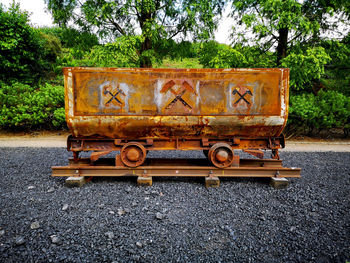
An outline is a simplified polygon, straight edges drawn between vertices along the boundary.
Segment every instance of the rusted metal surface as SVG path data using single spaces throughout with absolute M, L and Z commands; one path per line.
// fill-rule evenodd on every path
M 279 137 L 286 123 L 288 111 L 288 91 L 289 69 L 127 69 L 105 68 L 64 68 L 66 97 L 66 117 L 68 126 L 73 136 L 79 138 L 89 137 L 133 140 L 138 139 L 194 139 L 198 138 L 219 139 L 247 138 L 262 137 L 266 138 Z M 177 146 L 170 142 L 171 146 L 165 146 L 173 149 Z
M 165 159 L 158 159 L 148 160 L 146 165 L 133 168 L 121 167 L 116 167 L 112 165 L 114 159 L 105 159 L 98 160 L 94 166 L 89 165 L 89 159 L 81 159 L 78 164 L 71 163 L 70 165 L 64 166 L 52 167 L 52 176 L 78 176 L 82 177 L 95 176 L 190 176 L 205 177 L 209 176 L 220 177 L 300 177 L 300 168 L 286 168 L 281 166 L 281 162 L 274 160 L 263 160 L 249 159 L 241 160 L 241 164 L 240 167 L 229 167 L 225 169 L 219 169 L 213 166 L 210 166 L 206 160 L 190 160 L 177 159 L 173 160 Z
M 143 164 L 146 159 L 146 155 L 147 153 L 145 147 L 141 144 L 137 142 L 129 142 L 123 146 L 120 152 L 120 158 L 123 164 L 129 167 L 136 167 L 142 164 Z
M 210 149 L 208 153 L 208 157 L 212 164 L 216 167 L 220 168 L 224 168 L 228 167 L 232 165 L 235 159 L 235 155 L 233 149 L 226 143 L 215 143 Z
M 264 152 L 260 150 L 242 150 L 245 152 L 261 159 L 264 157 Z
M 240 166 L 243 167 L 282 167 L 282 160 L 268 159 L 240 159 Z M 176 159 L 176 164 L 180 166 L 188 166 L 192 165 L 199 166 L 209 166 L 208 160 L 204 159 Z M 158 159 L 151 158 L 146 160 L 144 164 L 146 166 L 156 166 L 160 163 L 163 165 L 170 165 L 174 162 L 173 159 L 162 159 L 160 160 Z M 69 166 L 83 166 L 90 165 L 90 158 L 81 158 L 76 162 L 73 158 L 69 158 Z M 94 165 L 101 166 L 114 166 L 114 158 L 102 158 Z
M 225 168 L 231 166 L 239 166 L 239 156 L 234 154 L 233 149 L 241 149 L 250 154 L 259 158 L 265 157 L 263 151 L 253 149 L 272 149 L 274 159 L 279 159 L 278 150 L 284 137 L 264 138 L 241 138 L 208 140 L 210 139 L 181 139 L 177 138 L 168 140 L 164 139 L 155 140 L 151 139 L 132 141 L 117 139 L 99 138 L 75 138 L 71 136 L 68 139 L 67 149 L 73 152 L 75 160 L 77 163 L 80 151 L 93 151 L 90 158 L 92 163 L 112 151 L 120 151 L 121 155 L 116 157 L 115 166 L 124 166 L 135 167 L 141 165 L 146 159 L 147 151 L 152 150 L 169 150 L 173 149 L 182 150 L 203 150 L 203 152 L 213 165 L 219 168 Z
M 67 141 L 67 150 L 73 151 L 73 158 L 67 167 L 52 167 L 52 176 L 116 176 L 133 175 L 141 177 L 152 176 L 181 176 L 232 177 L 236 176 L 251 177 L 300 177 L 300 168 L 284 168 L 279 158 L 278 149 L 284 146 L 284 138 L 281 133 L 286 124 L 288 112 L 289 69 L 129 69 L 107 68 L 64 68 L 66 114 L 67 124 L 72 134 Z M 148 150 L 175 150 L 202 150 L 208 158 L 203 160 L 146 160 Z M 234 152 L 237 148 L 261 159 L 240 159 Z M 113 151 L 121 151 L 114 159 L 100 158 Z M 272 150 L 273 159 L 263 159 L 265 149 Z M 83 151 L 92 151 L 90 158 L 80 158 L 79 153 Z
M 215 144 L 221 142 L 226 142 L 233 149 L 280 149 L 282 137 L 274 137 L 273 141 L 268 138 L 256 138 L 252 137 L 250 138 L 240 138 L 239 141 L 234 139 L 222 139 L 218 138 L 209 140 L 204 143 L 200 138 L 186 138 L 160 139 L 154 140 L 151 144 L 145 140 L 132 140 L 138 142 L 149 150 L 169 150 L 173 149 L 180 150 L 208 150 Z M 106 138 L 81 138 L 69 137 L 68 140 L 67 149 L 71 151 L 105 151 L 109 150 L 118 151 L 130 140 L 127 139 L 123 140 L 119 139 L 117 140 Z

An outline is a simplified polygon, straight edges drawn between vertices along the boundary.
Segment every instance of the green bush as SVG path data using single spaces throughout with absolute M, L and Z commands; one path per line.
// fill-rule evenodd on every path
M 57 57 L 61 54 L 62 50 L 61 42 L 60 41 L 56 36 L 42 33 L 39 33 L 39 38 L 38 38 L 40 42 L 40 46 L 44 47 L 43 50 L 40 51 L 45 53 L 43 54 L 48 61 L 49 62 L 56 62 Z
M 198 54 L 199 44 L 195 42 L 194 43 L 187 41 L 185 41 L 177 42 L 171 39 L 162 39 L 158 40 L 154 45 L 153 43 L 154 49 L 159 59 L 167 58 L 173 60 L 181 60 L 185 58 L 196 58 Z
M 307 48 L 305 52 L 301 50 L 300 51 L 296 50 L 290 53 L 287 57 L 282 60 L 282 66 L 290 69 L 290 86 L 292 90 L 305 91 L 312 91 L 312 85 L 315 80 L 319 80 L 324 73 L 324 67 L 331 59 L 329 55 L 325 51 L 323 47 L 315 47 L 311 48 Z
M 55 110 L 53 114 L 53 118 L 52 123 L 55 128 L 61 128 L 66 127 L 65 110 L 65 108 L 64 107 L 60 107 Z
M 39 29 L 43 34 L 54 36 L 58 38 L 64 48 L 71 48 L 75 50 L 76 51 L 89 51 L 93 46 L 98 45 L 99 45 L 99 41 L 97 36 L 88 32 L 79 31 L 79 30 L 72 28 L 48 27 L 44 27 Z
M 31 86 L 17 82 L 16 82 L 11 85 L 0 83 L 0 128 L 5 129 L 25 130 L 34 129 L 48 129 L 65 127 L 64 115 L 61 114 L 64 106 L 64 90 L 62 86 L 53 86 L 49 84 L 37 87 Z
M 220 44 L 215 41 L 210 41 L 201 44 L 201 48 L 199 50 L 199 59 L 201 63 L 204 67 L 215 68 L 266 68 L 275 67 L 275 56 L 270 52 L 266 52 L 262 50 L 258 47 L 253 47 L 238 45 L 231 47 L 224 44 Z
M 139 67 L 139 56 L 137 46 L 141 43 L 139 37 L 119 37 L 114 43 L 110 43 L 103 45 L 93 47 L 88 55 L 84 59 L 86 63 L 92 66 L 107 67 Z
M 322 47 L 324 47 L 326 52 L 332 59 L 330 63 L 326 65 L 325 73 L 321 80 L 322 84 L 329 89 L 338 91 L 348 96 L 350 96 L 350 41 L 350 33 L 341 41 L 333 40 L 325 40 L 321 42 Z
M 207 41 L 209 42 L 205 42 L 200 45 L 199 54 L 199 60 L 202 65 L 207 68 L 210 67 L 210 62 L 212 59 L 212 58 L 216 56 L 218 52 L 220 44 L 218 42 L 214 41 Z
M 306 133 L 311 134 L 314 130 L 314 129 L 318 127 L 319 123 L 320 110 L 317 105 L 316 98 L 312 93 L 308 93 L 306 94 L 298 95 L 290 97 L 290 103 L 288 123 L 288 128 L 300 131 L 301 129 L 303 133 L 308 132 Z
M 288 123 L 289 127 L 295 130 L 301 129 L 305 132 L 306 130 L 310 134 L 314 132 L 319 132 L 324 129 L 335 128 L 343 129 L 345 135 L 348 135 L 350 127 L 350 98 L 336 91 L 325 91 L 321 90 L 317 96 L 310 93 L 292 96 L 290 102 L 289 119 Z
M 12 80 L 18 80 L 29 83 L 37 81 L 51 70 L 51 64 L 55 61 L 60 48 L 58 39 L 43 34 L 36 29 L 30 27 L 27 13 L 20 10 L 18 5 L 13 4 L 7 11 L 0 3 L 0 80 L 8 82 Z
M 207 64 L 211 68 L 243 68 L 247 66 L 247 62 L 244 55 L 238 51 L 226 45 L 220 45 L 217 50 L 217 54 L 209 60 Z
M 57 67 L 55 71 L 56 74 L 61 74 L 62 67 L 79 67 L 83 66 L 98 67 L 139 67 L 140 58 L 138 53 L 137 48 L 140 44 L 140 37 L 136 36 L 137 37 L 119 37 L 116 41 L 112 43 L 108 43 L 104 45 L 96 45 L 89 51 L 76 50 L 71 48 L 67 48 L 63 49 L 62 55 L 58 59 L 57 63 Z

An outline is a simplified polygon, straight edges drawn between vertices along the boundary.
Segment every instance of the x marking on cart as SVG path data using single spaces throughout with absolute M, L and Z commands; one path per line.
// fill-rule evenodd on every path
M 175 82 L 172 80 L 165 84 L 161 90 L 161 93 L 165 93 L 169 91 L 170 89 L 170 92 L 176 97 L 164 108 L 167 109 L 167 110 L 173 107 L 176 102 L 179 101 L 186 107 L 190 109 L 192 109 L 192 105 L 191 107 L 182 97 L 186 92 L 187 91 L 188 91 L 196 95 L 197 95 L 195 91 L 190 84 L 186 81 L 183 82 L 181 88 L 177 90 L 174 90 L 173 87 L 175 86 Z
M 103 94 L 105 95 L 109 94 L 111 97 L 105 104 L 106 106 L 115 100 L 119 105 L 123 105 L 123 103 L 119 97 L 118 96 L 119 94 L 125 96 L 126 96 L 124 92 L 119 88 L 119 84 L 116 89 L 116 92 L 114 93 L 111 92 L 111 88 L 110 86 L 104 87 L 104 91 Z
M 244 97 L 248 94 L 252 96 L 252 94 L 250 90 L 248 89 L 246 90 L 244 94 L 242 94 L 237 90 L 239 89 L 234 89 L 232 93 L 233 95 L 238 94 L 239 98 L 234 104 L 238 104 L 241 100 L 244 100 L 249 106 L 250 104 L 250 102 Z

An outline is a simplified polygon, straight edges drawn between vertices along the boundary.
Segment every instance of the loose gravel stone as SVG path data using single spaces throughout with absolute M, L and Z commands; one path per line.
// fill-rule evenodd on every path
M 15 237 L 15 244 L 18 246 L 25 244 L 26 242 L 24 238 L 25 237 L 20 236 L 16 236 L 18 237 Z
M 143 246 L 141 242 L 136 242 L 136 246 L 140 248 L 144 247 Z
M 119 208 L 117 212 L 119 216 L 125 215 L 126 213 L 126 211 L 124 209 L 120 208 L 120 210 Z
M 68 204 L 64 204 L 62 208 L 63 211 L 66 211 L 68 209 L 69 205 Z
M 276 190 L 269 186 L 269 180 L 261 178 L 221 178 L 220 188 L 206 189 L 203 178 L 154 178 L 153 186 L 145 189 L 137 186 L 135 178 L 122 177 L 114 178 L 94 178 L 82 188 L 69 188 L 65 186 L 65 178 L 51 177 L 51 166 L 67 165 L 69 155 L 64 148 L 0 148 L 0 176 L 0 231 L 6 231 L 0 238 L 0 262 L 145 262 L 333 262 L 350 262 L 350 221 L 349 217 L 350 211 L 350 153 L 325 152 L 321 153 L 280 153 L 285 167 L 302 167 L 302 179 L 290 179 L 291 185 L 285 190 Z M 201 152 L 151 152 L 148 157 L 179 158 L 204 158 Z M 40 228 L 35 231 L 28 226 L 35 221 L 40 222 Z M 69 204 L 69 213 L 62 213 L 63 204 Z M 52 242 L 52 234 L 60 240 L 57 244 Z M 118 208 L 124 210 L 125 214 L 121 216 L 117 215 Z M 162 214 L 165 218 L 157 220 L 156 213 Z M 23 242 L 15 243 L 17 237 L 22 237 Z M 36 186 L 34 191 L 27 186 Z M 49 188 L 54 188 L 54 192 L 48 192 Z M 107 232 L 113 233 L 109 239 Z M 108 213 L 114 210 L 115 216 Z
M 55 188 L 54 187 L 50 187 L 47 192 L 50 193 L 54 192 L 55 190 Z
M 164 219 L 165 216 L 161 213 L 159 212 L 157 212 L 155 216 L 156 216 L 156 218 L 160 220 Z
M 40 227 L 40 223 L 38 221 L 34 221 L 36 222 L 31 223 L 30 228 L 33 230 L 38 229 Z
M 110 231 L 108 232 L 106 232 L 105 235 L 106 235 L 108 239 L 113 239 L 114 237 L 114 233 Z
M 28 186 L 28 190 L 31 190 L 35 188 L 35 186 Z
M 59 245 L 62 243 L 60 238 L 56 235 L 51 235 L 50 238 L 51 238 L 51 242 L 54 244 Z

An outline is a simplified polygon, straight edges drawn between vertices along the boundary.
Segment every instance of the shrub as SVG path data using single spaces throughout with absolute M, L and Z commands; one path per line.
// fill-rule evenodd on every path
M 64 49 L 64 50 L 61 56 L 58 60 L 58 66 L 55 71 L 57 74 L 61 74 L 61 68 L 64 67 L 86 66 L 99 67 L 139 67 L 139 60 L 140 58 L 137 50 L 140 43 L 140 37 L 137 36 L 133 37 L 119 37 L 116 41 L 112 43 L 108 43 L 104 45 L 99 45 L 95 46 L 89 51 L 85 52 L 77 50 L 71 49 Z
M 66 127 L 65 110 L 65 108 L 64 107 L 60 107 L 55 110 L 53 114 L 53 118 L 52 123 L 55 128 L 57 128 L 57 129 Z
M 350 126 L 350 97 L 345 96 L 341 93 L 334 91 L 325 91 L 321 90 L 318 94 L 317 99 L 318 97 L 318 105 L 322 113 L 322 117 L 320 121 L 321 128 L 338 128 L 343 129 L 345 134 L 347 134 L 349 130 Z
M 319 122 L 320 110 L 316 102 L 316 98 L 313 94 L 309 93 L 305 94 L 293 96 L 290 97 L 290 103 L 289 114 L 288 125 L 290 129 L 294 130 L 298 130 L 302 129 L 304 133 L 306 132 L 310 135 L 314 130 L 314 129 L 318 127 Z
M 339 91 L 348 96 L 350 96 L 350 72 L 349 68 L 350 62 L 350 32 L 342 41 L 332 40 L 325 40 L 320 43 L 325 49 L 328 55 L 331 57 L 332 61 L 326 65 L 326 69 L 325 74 L 321 80 L 323 85 L 330 89 Z
M 62 110 L 64 106 L 64 90 L 62 86 L 54 86 L 47 84 L 44 86 L 40 86 L 36 87 L 16 82 L 11 85 L 0 83 L 1 86 L 0 91 L 0 127 L 4 129 L 11 129 L 24 130 L 42 128 L 50 129 L 54 127 L 58 128 L 65 126 L 65 122 L 62 116 Z
M 169 58 L 173 60 L 181 60 L 185 58 L 196 58 L 198 54 L 198 52 L 199 44 L 195 42 L 194 43 L 187 41 L 185 41 L 177 42 L 171 39 L 161 39 L 154 43 L 153 42 L 154 49 L 159 59 L 165 58 Z
M 99 44 L 98 37 L 95 35 L 88 32 L 79 31 L 79 30 L 72 28 L 48 27 L 45 27 L 38 29 L 42 32 L 47 35 L 51 35 L 57 37 L 60 41 L 63 47 L 66 48 L 71 48 L 75 50 L 88 51 L 94 46 Z
M 325 52 L 324 48 L 320 47 L 315 47 L 313 48 L 308 48 L 305 52 L 301 51 L 295 52 L 291 52 L 287 57 L 282 60 L 282 66 L 291 69 L 290 74 L 290 85 L 291 89 L 302 91 L 311 91 L 312 84 L 315 80 L 319 80 L 324 73 L 324 67 L 331 59 L 329 55 Z
M 218 48 L 217 53 L 215 56 L 210 59 L 207 63 L 210 68 L 234 68 L 245 67 L 247 66 L 247 62 L 244 55 L 238 51 L 226 45 L 220 45 Z
M 199 60 L 201 64 L 205 67 L 210 67 L 210 63 L 211 59 L 217 55 L 219 48 L 219 43 L 215 41 L 209 41 L 201 44 L 199 51 Z
M 204 67 L 217 68 L 262 68 L 275 67 L 275 56 L 270 52 L 266 52 L 262 50 L 258 47 L 253 47 L 238 45 L 231 47 L 227 45 L 218 43 L 214 41 L 208 41 L 210 42 L 203 43 L 199 51 L 199 59 Z
M 317 96 L 311 94 L 304 94 L 293 96 L 291 96 L 289 116 L 288 124 L 296 129 L 302 129 L 310 134 L 315 131 L 320 132 L 322 129 L 337 128 L 343 129 L 345 135 L 348 135 L 350 127 L 350 98 L 336 91 L 325 91 L 321 90 Z
M 141 43 L 140 37 L 122 37 L 118 38 L 115 42 L 104 45 L 99 46 L 95 46 L 87 56 L 86 59 L 90 61 L 93 65 L 105 67 L 139 67 L 139 60 L 138 47 Z

